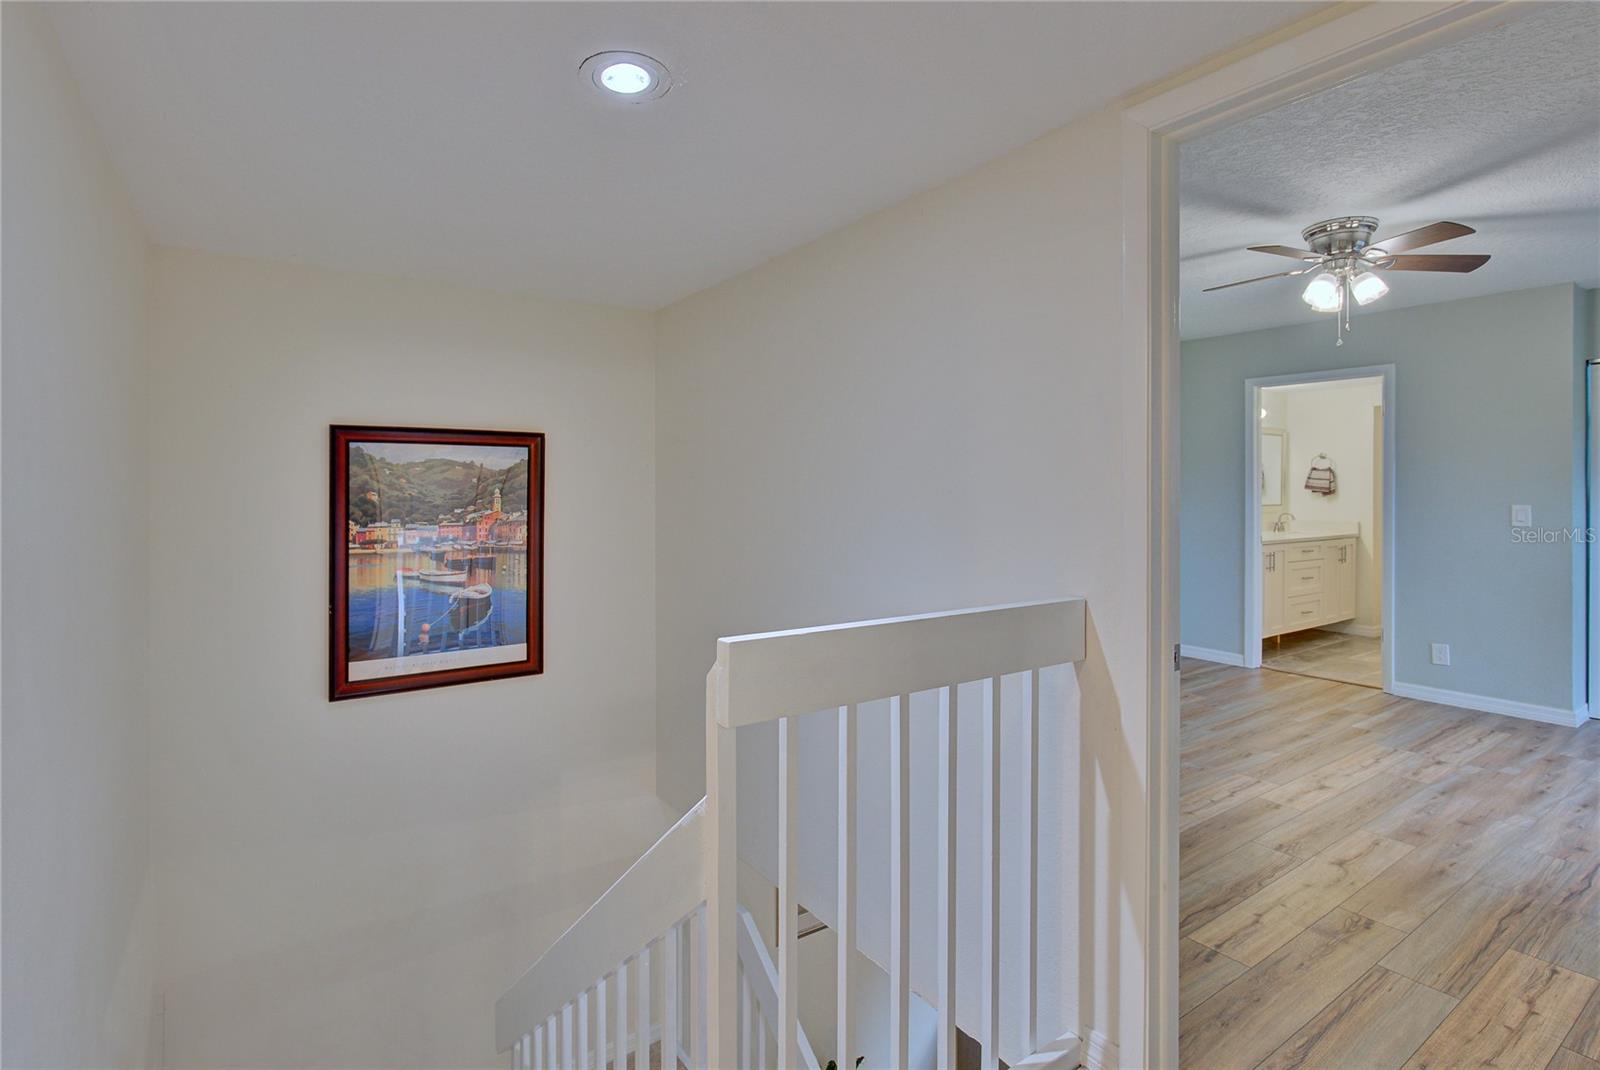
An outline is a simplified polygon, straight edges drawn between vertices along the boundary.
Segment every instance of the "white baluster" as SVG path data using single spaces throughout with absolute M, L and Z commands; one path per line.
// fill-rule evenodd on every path
M 558 1054 L 558 1018 L 553 1014 L 547 1019 L 545 1027 L 546 1045 L 546 1064 L 549 1070 L 557 1070 L 560 1066 Z
M 838 709 L 838 802 L 837 977 L 836 988 L 837 1000 L 836 1043 L 842 1069 L 848 1070 L 856 1044 L 853 1008 L 854 990 L 854 971 L 857 943 L 857 879 L 855 866 L 858 800 L 857 776 L 858 760 L 858 708 L 852 704 Z
M 778 962 L 778 1070 L 802 1070 L 797 1040 L 798 1018 L 797 906 L 794 895 L 796 871 L 796 825 L 797 747 L 793 735 L 793 718 L 786 717 L 778 720 L 778 796 L 779 800 L 778 839 L 779 933 Z
M 683 999 L 684 1006 L 683 1047 L 688 1059 L 686 1064 L 691 1070 L 695 1070 L 703 1064 L 703 1052 L 700 1025 L 700 1016 L 702 1001 L 697 995 L 699 968 L 700 911 L 696 909 L 685 921 L 682 947 L 684 992 Z
M 689 973 L 691 1048 L 691 1068 L 709 1067 L 708 1052 L 708 1023 L 707 1000 L 709 993 L 707 969 L 708 957 L 707 910 L 703 905 L 690 916 L 691 963 Z
M 663 1000 L 661 1065 L 665 1068 L 676 1067 L 679 1045 L 679 1027 L 681 1019 L 679 1000 L 679 967 L 681 926 L 675 924 L 667 932 L 663 941 L 662 959 L 663 963 Z
M 609 974 L 601 976 L 596 987 L 596 1010 L 595 1015 L 596 1037 L 596 1070 L 606 1070 L 610 1027 L 608 1008 Z
M 1021 909 L 1024 968 L 1019 998 L 1023 1012 L 1023 1052 L 1030 1054 L 1038 1049 L 1037 1011 L 1038 973 L 1038 863 L 1040 791 L 1039 767 L 1040 697 L 1041 673 L 1036 669 L 1030 673 L 1030 704 L 1026 737 L 1027 754 L 1025 784 L 1028 809 L 1027 827 L 1024 838 L 1024 854 Z
M 910 914 L 909 879 L 910 837 L 909 833 L 910 811 L 910 694 L 901 694 L 895 702 L 890 717 L 890 927 L 889 969 L 890 981 L 889 1064 L 895 1070 L 909 1070 Z
M 535 1027 L 533 1035 L 533 1062 L 534 1070 L 545 1070 L 546 1065 L 545 1052 L 544 1027 L 540 1025 Z
M 648 945 L 637 955 L 637 1013 L 636 1070 L 648 1070 L 650 1063 L 651 1030 L 650 969 L 650 946 Z
M 999 961 L 1000 841 L 1001 677 L 990 677 L 984 717 L 982 816 L 982 848 L 980 856 L 985 866 L 981 902 L 982 934 L 982 1001 L 980 1012 L 982 1052 L 981 1070 L 998 1070 L 1000 971 Z
M 754 1070 L 753 1039 L 756 1035 L 755 1029 L 756 1025 L 752 1018 L 752 994 L 749 979 L 741 964 L 738 971 L 740 992 L 740 1060 L 738 1064 L 740 1070 Z
M 513 1046 L 511 1056 L 511 1064 L 512 1070 L 519 1070 L 521 1064 L 522 1050 L 522 1041 L 519 1039 Z
M 738 966 L 738 906 L 737 883 L 738 855 L 736 803 L 737 797 L 737 754 L 735 729 L 723 727 L 718 721 L 720 670 L 714 668 L 707 676 L 707 750 L 706 767 L 707 871 L 706 878 L 707 922 L 707 1066 L 722 1068 L 734 1061 L 737 1032 L 735 995 Z
M 618 967 L 616 972 L 617 990 L 615 1014 L 616 1018 L 616 1035 L 613 1070 L 627 1070 L 627 1055 L 629 1030 L 628 1023 L 628 961 L 624 960 Z
M 570 1002 L 563 1007 L 561 1014 L 562 1020 L 562 1062 L 563 1070 L 571 1070 L 575 1067 L 574 1046 L 574 1005 Z
M 589 992 L 585 990 L 579 994 L 577 1002 L 577 1057 L 579 1070 L 588 1070 L 590 1062 L 589 1033 Z
M 938 881 L 936 892 L 937 931 L 938 1013 L 936 1057 L 939 1070 L 956 1070 L 956 1029 L 954 1016 L 956 993 L 956 882 L 957 834 L 956 812 L 958 683 L 948 687 L 939 722 L 937 811 L 938 833 L 937 853 Z
M 532 1070 L 533 1060 L 533 1054 L 532 1050 L 533 1038 L 532 1034 L 524 1033 L 519 1044 L 519 1058 L 518 1065 L 521 1070 Z
M 834 1030 L 835 1046 L 840 1052 L 840 1065 L 844 1065 L 856 1047 L 856 1016 L 853 1004 L 856 997 L 856 787 L 858 756 L 859 718 L 853 705 L 842 705 L 838 710 L 838 925 L 838 978 L 836 987 L 838 998 L 838 1019 Z

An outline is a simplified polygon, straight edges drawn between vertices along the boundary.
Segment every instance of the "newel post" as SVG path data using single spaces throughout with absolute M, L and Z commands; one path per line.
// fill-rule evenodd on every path
M 723 725 L 720 711 L 724 668 L 719 664 L 707 675 L 706 704 L 706 814 L 704 843 L 707 914 L 707 1068 L 737 1067 L 738 1011 L 737 784 L 736 729 Z

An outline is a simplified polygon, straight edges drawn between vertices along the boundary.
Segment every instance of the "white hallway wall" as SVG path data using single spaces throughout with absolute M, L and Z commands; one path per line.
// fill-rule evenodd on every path
M 1060 685 L 1068 718 L 1047 743 L 1044 880 L 1067 916 L 1051 918 L 1044 953 L 1043 1029 L 1093 1030 L 1119 1042 L 1125 1066 L 1141 1062 L 1146 588 L 1146 369 L 1121 351 L 1119 124 L 1106 113 L 1082 120 L 958 179 L 852 225 L 665 310 L 658 328 L 658 786 L 664 798 L 682 807 L 703 791 L 703 681 L 718 635 L 1076 593 L 1089 598 L 1089 658 Z M 825 724 L 806 733 L 800 773 L 825 823 L 835 753 Z M 863 718 L 863 762 L 881 745 L 882 719 Z M 914 737 L 916 768 L 931 777 L 931 733 Z M 862 810 L 882 816 L 882 785 L 863 787 Z M 881 875 L 862 874 L 863 904 L 880 901 Z M 913 911 L 931 911 L 932 881 L 917 881 Z M 960 1002 L 967 1017 L 976 982 L 967 956 Z M 912 968 L 926 984 L 932 949 L 918 949 Z M 1095 874 L 1083 903 L 1074 894 L 1079 873 Z
M 649 315 L 206 255 L 159 251 L 154 264 L 150 567 L 155 751 L 155 864 L 162 877 L 161 939 L 169 1066 L 493 1066 L 493 1001 L 664 827 L 669 816 L 653 795 L 654 581 L 653 364 Z M 326 701 L 327 425 L 338 422 L 539 429 L 548 433 L 545 675 L 330 704 Z
M 675 307 L 657 319 L 663 380 L 655 397 L 649 316 L 173 251 L 156 254 L 148 470 L 141 422 L 116 458 L 129 467 L 118 491 L 149 501 L 149 609 L 125 635 L 148 623 L 153 704 L 154 844 L 169 1065 L 487 1065 L 493 997 L 653 836 L 664 817 L 649 794 L 653 772 L 675 803 L 700 790 L 701 679 L 718 633 L 1072 592 L 1090 597 L 1090 658 L 1059 685 L 1069 715 L 1047 744 L 1046 880 L 1067 916 L 1048 919 L 1044 1027 L 1101 1032 L 1138 1064 L 1143 984 L 1143 816 L 1146 372 L 1121 357 L 1118 123 L 1101 114 Z M 327 423 L 360 421 L 535 426 L 551 433 L 550 536 L 549 618 L 555 622 L 546 677 L 327 706 L 324 625 L 303 615 L 325 598 Z M 146 380 L 119 364 L 115 402 L 141 397 Z M 111 581 L 142 585 L 139 553 Z M 651 724 L 652 686 L 665 687 L 662 718 Z M 657 619 L 670 668 L 655 673 Z M 1080 872 L 1096 879 L 1081 905 L 1074 894 Z M 652 448 L 662 457 L 659 511 Z
M 3 420 L 3 724 L 4 782 L 3 1064 L 20 1067 L 144 1066 L 160 1056 L 151 1027 L 155 963 L 152 895 L 149 889 L 149 736 L 146 551 L 147 436 L 145 239 L 59 54 L 49 22 L 30 5 L 3 6 L 4 247 Z

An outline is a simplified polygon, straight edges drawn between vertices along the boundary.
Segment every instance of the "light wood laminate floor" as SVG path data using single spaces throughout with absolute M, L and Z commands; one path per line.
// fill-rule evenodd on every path
M 1489 1066 L 1518 1070 L 1600 1070 L 1600 721 L 1571 729 L 1418 702 L 1335 681 L 1186 660 L 1183 664 L 1180 801 L 1180 1061 L 1184 1070 L 1311 1067 L 1344 1070 L 1437 1070 Z
M 1265 639 L 1262 648 L 1262 665 L 1266 668 L 1376 688 L 1383 687 L 1381 640 L 1320 629 L 1310 629 Z

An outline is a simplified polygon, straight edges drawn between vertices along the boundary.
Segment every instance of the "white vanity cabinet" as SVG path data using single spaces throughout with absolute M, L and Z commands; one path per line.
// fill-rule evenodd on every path
M 1285 605 L 1283 585 L 1285 555 L 1282 547 L 1263 547 L 1263 637 L 1270 636 L 1284 632 L 1284 613 Z
M 1262 546 L 1263 638 L 1353 619 L 1355 615 L 1356 563 L 1356 539 L 1352 537 L 1324 538 L 1293 537 L 1266 543 Z
M 1336 621 L 1350 620 L 1356 616 L 1356 539 L 1342 539 L 1327 543 L 1330 566 L 1330 587 L 1333 595 L 1332 610 Z

